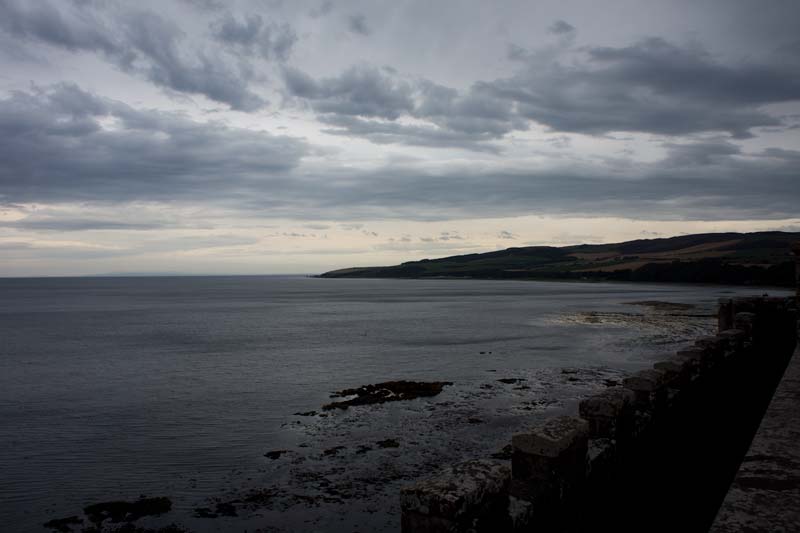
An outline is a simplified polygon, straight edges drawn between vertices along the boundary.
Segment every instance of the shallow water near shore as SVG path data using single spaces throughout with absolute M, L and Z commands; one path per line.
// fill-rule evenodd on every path
M 43 531 L 46 520 L 80 514 L 85 505 L 112 500 L 134 500 L 141 495 L 170 497 L 173 507 L 165 516 L 140 518 L 137 525 L 154 527 L 175 522 L 193 531 L 395 531 L 399 529 L 399 487 L 443 464 L 500 452 L 513 432 L 545 416 L 573 408 L 576 401 L 715 328 L 714 306 L 720 296 L 763 294 L 763 289 L 666 285 L 460 280 L 337 280 L 295 277 L 191 277 L 179 278 L 0 279 L 0 442 L 6 443 L 0 458 L 0 531 Z M 329 411 L 320 409 L 334 390 L 397 379 L 454 382 L 435 397 Z M 663 306 L 663 301 L 688 305 Z M 263 455 L 278 450 L 276 459 Z

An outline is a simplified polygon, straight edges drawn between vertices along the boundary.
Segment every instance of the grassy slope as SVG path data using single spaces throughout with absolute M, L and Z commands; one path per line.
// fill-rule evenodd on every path
M 689 235 L 662 239 L 638 240 L 612 244 L 559 247 L 533 247 L 515 248 L 480 254 L 472 254 L 409 262 L 397 266 L 383 267 L 351 268 L 324 273 L 322 277 L 385 277 L 396 278 L 463 277 L 494 279 L 604 279 L 634 281 L 670 281 L 741 284 L 762 284 L 792 286 L 794 282 L 793 259 L 790 252 L 790 243 L 800 240 L 800 233 L 772 232 L 753 233 L 725 233 Z

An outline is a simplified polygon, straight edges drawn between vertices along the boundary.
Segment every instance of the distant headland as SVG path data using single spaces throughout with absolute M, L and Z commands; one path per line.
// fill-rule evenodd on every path
M 793 242 L 800 240 L 800 232 L 772 232 L 695 234 L 666 238 L 637 240 L 611 244 L 586 244 L 561 247 L 539 246 L 509 248 L 504 250 L 406 262 L 396 266 L 347 268 L 320 274 L 324 278 L 448 278 L 623 281 L 712 283 L 738 285 L 794 286 L 794 264 L 790 249 Z

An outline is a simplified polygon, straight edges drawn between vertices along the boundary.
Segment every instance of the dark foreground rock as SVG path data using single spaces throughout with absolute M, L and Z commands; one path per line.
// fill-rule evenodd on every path
M 77 516 L 64 517 L 66 518 L 54 519 L 49 521 L 43 524 L 44 527 L 57 531 L 62 532 L 68 532 L 72 531 L 72 526 L 76 526 L 82 524 L 83 520 Z
M 279 458 L 284 454 L 291 453 L 287 450 L 275 450 L 267 452 L 263 455 L 271 460 L 275 460 Z
M 155 497 L 153 498 L 141 498 L 133 502 L 119 501 L 104 502 L 90 505 L 83 509 L 84 513 L 90 521 L 96 524 L 102 524 L 106 519 L 116 523 L 121 522 L 130 522 L 135 521 L 142 517 L 158 515 L 169 512 L 172 506 L 171 500 L 166 497 Z
M 177 524 L 171 524 L 163 527 L 153 528 L 140 527 L 130 523 L 127 523 L 112 529 L 104 529 L 100 530 L 96 529 L 82 530 L 82 533 L 190 533 L 192 532 Z
M 444 386 L 452 385 L 452 382 L 421 382 L 400 380 L 368 385 L 351 389 L 344 389 L 333 394 L 331 398 L 337 398 L 355 396 L 350 399 L 327 404 L 323 406 L 323 410 L 346 409 L 352 406 L 377 404 L 394 401 L 410 400 L 415 398 L 436 396 L 441 392 Z

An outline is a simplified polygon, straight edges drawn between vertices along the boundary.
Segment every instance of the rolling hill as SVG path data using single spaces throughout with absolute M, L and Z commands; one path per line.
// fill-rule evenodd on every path
M 686 235 L 668 238 L 637 240 L 612 244 L 586 244 L 563 247 L 538 246 L 511 248 L 497 251 L 407 262 L 396 266 L 348 268 L 324 273 L 319 277 L 330 278 L 432 278 L 437 277 L 493 279 L 543 279 L 689 282 L 708 283 L 793 286 L 795 282 L 793 257 L 790 250 L 791 243 L 800 240 L 800 233 L 776 232 L 720 233 Z

